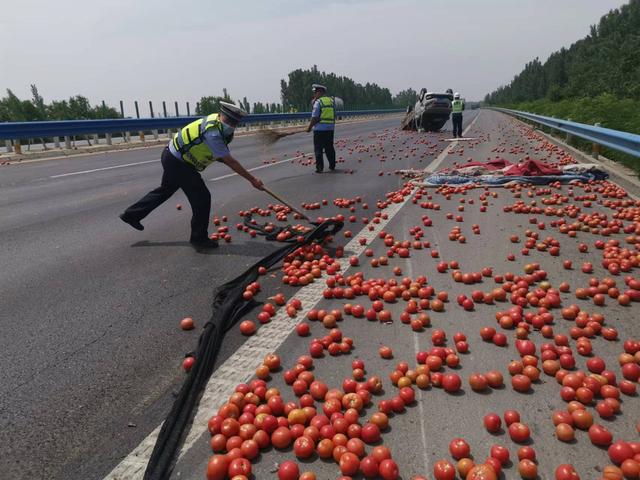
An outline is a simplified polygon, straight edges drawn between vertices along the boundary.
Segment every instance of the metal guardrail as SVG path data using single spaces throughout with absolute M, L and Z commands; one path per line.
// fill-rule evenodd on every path
M 598 125 L 593 126 L 565 120 L 520 111 L 501 108 L 491 107 L 491 109 L 499 111 L 543 125 L 589 141 L 596 145 L 602 145 L 612 149 L 626 153 L 636 157 L 640 157 L 640 135 L 601 127 Z
M 8 140 L 62 137 L 78 135 L 103 134 L 110 134 L 120 132 L 139 132 L 180 128 L 202 116 L 183 116 L 179 117 L 132 119 L 86 120 L 52 121 L 14 122 L 0 123 L 0 140 Z M 249 115 L 243 119 L 242 125 L 257 123 L 280 122 L 306 119 L 310 118 L 311 112 L 298 112 L 296 113 L 272 114 L 257 114 Z M 343 117 L 349 117 L 403 112 L 403 109 L 382 110 L 338 111 L 336 116 Z

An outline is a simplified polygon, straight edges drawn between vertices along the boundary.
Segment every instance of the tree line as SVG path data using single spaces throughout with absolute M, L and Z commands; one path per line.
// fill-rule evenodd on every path
M 315 64 L 311 69 L 296 69 L 289 73 L 287 80 L 281 79 L 281 97 L 284 110 L 308 111 L 311 106 L 311 87 L 313 83 L 321 84 L 327 87 L 327 93 L 331 96 L 342 97 L 346 110 L 380 109 L 398 107 L 403 108 L 408 95 L 413 97 L 409 103 L 414 104 L 416 97 L 416 92 L 412 89 L 404 90 L 394 97 L 388 88 L 381 87 L 375 83 L 368 82 L 363 85 L 346 76 L 339 76 L 334 73 L 320 72 Z
M 590 34 L 568 47 L 555 52 L 543 63 L 537 58 L 526 64 L 524 68 L 508 85 L 502 86 L 485 96 L 485 101 L 490 104 L 514 104 L 542 99 L 553 101 L 572 98 L 593 97 L 604 94 L 611 94 L 619 98 L 640 99 L 640 0 L 630 0 L 629 3 L 611 11 L 602 17 L 597 25 L 591 26 Z
M 10 121 L 14 122 L 29 121 L 84 119 L 101 119 L 116 118 L 121 115 L 114 109 L 104 104 L 92 106 L 87 98 L 81 95 L 76 95 L 66 100 L 46 102 L 35 85 L 31 85 L 32 98 L 28 100 L 20 100 L 9 88 L 5 97 L 0 98 L 0 121 Z
M 221 95 L 201 97 L 196 106 L 196 116 L 219 112 L 219 100 L 236 103 L 246 111 L 253 114 L 276 113 L 283 113 L 295 111 L 309 111 L 311 107 L 311 84 L 318 83 L 326 85 L 329 95 L 342 98 L 346 109 L 352 110 L 396 108 L 404 108 L 415 103 L 417 96 L 416 90 L 409 88 L 393 96 L 389 89 L 381 87 L 374 83 L 360 84 L 348 77 L 322 72 L 315 65 L 310 70 L 296 69 L 288 74 L 288 81 L 281 80 L 281 102 L 256 102 L 250 103 L 246 96 L 234 100 L 225 87 Z M 31 85 L 31 98 L 27 100 L 20 99 L 9 89 L 4 97 L 0 98 L 0 121 L 9 121 L 13 122 L 51 120 L 113 119 L 121 117 L 121 113 L 103 102 L 98 105 L 91 105 L 89 99 L 81 95 L 75 95 L 66 100 L 46 102 L 35 85 Z

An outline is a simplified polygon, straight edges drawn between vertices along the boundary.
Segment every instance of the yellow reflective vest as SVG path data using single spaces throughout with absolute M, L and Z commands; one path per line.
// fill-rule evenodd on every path
M 464 109 L 464 103 L 461 99 L 457 99 L 452 101 L 452 113 L 461 113 Z
M 192 165 L 200 172 L 216 160 L 207 144 L 204 141 L 204 133 L 209 130 L 215 128 L 222 134 L 222 123 L 220 122 L 218 114 L 213 114 L 199 119 L 187 125 L 174 135 L 173 141 L 174 147 L 181 153 L 183 160 Z M 222 136 L 227 145 L 231 140 Z
M 323 96 L 318 99 L 320 106 L 320 123 L 325 124 L 335 124 L 335 110 L 333 100 L 327 96 Z

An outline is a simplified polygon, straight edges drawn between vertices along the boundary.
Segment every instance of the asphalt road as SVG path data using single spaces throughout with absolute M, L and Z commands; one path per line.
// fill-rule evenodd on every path
M 0 240 L 1 244 L 0 315 L 0 472 L 13 479 L 32 478 L 65 479 L 101 478 L 162 420 L 183 377 L 180 366 L 184 354 L 192 350 L 197 339 L 197 332 L 182 333 L 176 326 L 183 316 L 192 316 L 202 325 L 209 317 L 213 289 L 277 247 L 261 239 L 250 239 L 232 231 L 233 241 L 208 256 L 195 252 L 188 243 L 190 211 L 185 196 L 179 192 L 145 220 L 145 232 L 137 232 L 121 222 L 116 215 L 159 183 L 161 171 L 158 159 L 160 147 L 4 166 L 0 172 Z M 312 151 L 311 139 L 304 135 L 289 137 L 266 149 L 253 136 L 238 137 L 233 145 L 233 153 L 271 188 L 297 201 L 319 196 L 331 198 L 355 191 L 365 170 L 371 173 L 383 168 L 371 152 L 380 145 L 376 135 L 396 128 L 399 120 L 395 117 L 341 125 L 336 136 L 340 156 L 350 159 L 337 167 L 343 172 L 316 176 L 310 161 L 299 157 Z M 221 165 L 213 165 L 203 174 L 214 195 L 213 215 L 228 215 L 233 228 L 237 211 L 274 202 Z M 374 199 L 398 181 L 392 176 L 366 178 L 369 183 L 358 190 Z M 229 336 L 221 359 L 233 352 L 242 339 Z M 410 158 L 393 164 L 410 165 Z M 354 174 L 345 173 L 346 168 L 357 170 Z M 186 207 L 178 212 L 178 202 Z
M 180 332 L 177 321 L 189 314 L 201 326 L 209 317 L 213 289 L 277 247 L 234 231 L 238 211 L 274 202 L 217 164 L 204 173 L 214 196 L 213 215 L 228 215 L 233 240 L 208 256 L 196 252 L 187 244 L 190 213 L 184 196 L 180 192 L 146 219 L 144 232 L 135 231 L 117 220 L 117 213 L 159 183 L 158 147 L 141 150 L 38 162 L 0 169 L 0 239 L 2 243 L 0 289 L 2 309 L 0 347 L 0 470 L 9 478 L 102 479 L 162 421 L 182 380 L 180 365 L 183 355 L 194 348 L 199 330 Z M 476 288 L 453 282 L 449 274 L 438 274 L 427 250 L 413 251 L 409 259 L 394 258 L 388 267 L 372 268 L 362 256 L 360 270 L 368 277 L 392 278 L 391 267 L 401 266 L 403 276 L 426 275 L 436 291 L 447 290 L 450 300 L 443 313 L 431 312 L 433 327 L 416 333 L 397 320 L 405 302 L 390 307 L 395 321 L 386 325 L 349 318 L 339 324 L 344 334 L 354 338 L 355 350 L 347 356 L 317 360 L 313 374 L 332 387 L 340 387 L 354 357 L 364 359 L 368 375 L 377 374 L 385 380 L 385 399 L 395 393 L 387 378 L 399 360 L 413 364 L 416 351 L 429 349 L 431 331 L 442 327 L 450 338 L 458 330 L 469 337 L 470 353 L 461 356 L 462 394 L 452 396 L 437 388 L 417 392 L 419 401 L 404 414 L 394 416 L 384 439 L 400 465 L 403 480 L 420 473 L 430 478 L 435 460 L 450 457 L 446 447 L 454 436 L 467 439 L 477 462 L 485 458 L 492 442 L 509 446 L 513 460 L 517 446 L 504 434 L 493 437 L 482 428 L 482 415 L 515 407 L 531 429 L 542 478 L 550 478 L 557 463 L 574 463 L 585 479 L 595 478 L 606 461 L 606 451 L 593 447 L 583 431 L 571 445 L 554 439 L 550 412 L 567 406 L 559 397 L 556 381 L 543 375 L 530 394 L 516 394 L 508 384 L 507 363 L 517 356 L 511 331 L 507 349 L 485 344 L 477 337 L 480 326 L 495 325 L 495 311 L 509 304 L 477 305 L 473 312 L 466 312 L 455 303 L 455 297 Z M 555 152 L 543 149 L 539 138 L 524 135 L 513 119 L 485 110 L 467 134 L 480 140 L 460 144 L 445 156 L 447 133 L 429 134 L 397 132 L 397 117 L 340 126 L 336 137 L 341 172 L 316 176 L 310 161 L 300 157 L 311 151 L 309 136 L 287 137 L 269 150 L 259 146 L 254 136 L 236 139 L 232 152 L 271 188 L 297 203 L 329 199 L 329 206 L 310 213 L 327 216 L 346 211 L 330 205 L 333 198 L 360 196 L 373 207 L 368 213 L 357 209 L 356 216 L 372 215 L 376 201 L 405 182 L 392 172 L 402 168 L 478 160 L 500 156 L 514 161 L 528 154 L 536 158 L 555 158 Z M 441 210 L 426 210 L 407 202 L 383 229 L 399 239 L 411 239 L 408 230 L 428 214 L 435 225 L 425 229 L 425 237 L 445 260 L 458 260 L 464 272 L 490 266 L 497 272 L 521 272 L 525 263 L 539 261 L 554 285 L 567 280 L 573 288 L 586 285 L 590 275 L 562 268 L 557 259 L 536 251 L 508 262 L 505 254 L 523 247 L 509 243 L 510 234 L 524 235 L 529 216 L 503 213 L 502 208 L 515 202 L 512 192 L 500 188 L 484 214 L 478 208 L 480 189 L 467 194 L 463 223 L 445 218 L 447 213 L 456 212 L 461 196 L 433 195 Z M 551 235 L 562 240 L 562 258 L 594 262 L 594 276 L 603 277 L 599 252 L 592 247 L 595 236 L 586 234 L 572 240 L 550 228 L 540 236 Z M 210 451 L 206 432 L 175 466 L 174 478 L 203 478 Z M 623 339 L 639 333 L 632 322 L 638 306 L 623 308 L 610 299 L 604 309 L 582 300 L 581 307 L 589 311 L 602 311 Z M 638 398 L 624 398 L 623 413 L 613 421 L 600 420 L 619 438 L 635 441 L 634 425 L 640 416 Z M 508 387 L 482 395 L 471 392 L 466 381 L 469 373 L 502 370 Z M 284 333 L 279 351 L 286 369 L 308 348 L 308 340 Z M 274 478 L 274 463 L 295 458 L 292 452 L 269 451 L 254 464 L 255 478 Z M 605 342 L 600 337 L 593 339 L 594 349 L 619 376 L 615 357 L 622 351 L 621 342 Z M 325 480 L 340 475 L 334 463 L 315 460 L 304 466 Z M 226 338 L 220 365 L 243 345 L 245 339 L 234 329 Z M 262 299 L 278 291 L 294 297 L 297 291 L 265 276 Z M 450 228 L 459 223 L 468 239 L 465 245 L 447 240 Z M 279 387 L 289 401 L 295 398 L 277 373 L 270 384 Z M 394 360 L 382 360 L 376 352 L 381 344 L 393 347 Z M 342 308 L 343 301 L 322 299 L 317 308 Z M 379 239 L 369 243 L 378 257 L 388 250 Z M 566 334 L 570 324 L 557 318 L 554 330 Z M 516 466 L 511 464 L 502 478 L 518 478 Z M 312 336 L 324 336 L 326 329 L 314 322 Z M 588 254 L 578 252 L 577 244 L 582 241 L 591 245 Z M 563 304 L 577 303 L 573 294 L 564 294 Z M 465 114 L 465 128 L 474 120 L 476 111 Z M 493 280 L 484 280 L 479 289 L 494 289 Z M 363 224 L 347 224 L 356 237 Z M 479 224 L 482 232 L 474 236 L 469 226 Z M 544 339 L 537 333 L 531 337 L 539 347 Z M 576 355 L 581 368 L 585 359 Z
M 466 285 L 453 281 L 450 272 L 439 274 L 435 267 L 439 261 L 458 260 L 462 272 L 474 272 L 490 266 L 494 273 L 514 272 L 521 275 L 526 263 L 539 262 L 554 287 L 565 281 L 571 285 L 571 291 L 588 285 L 589 278 L 611 276 L 600 266 L 601 253 L 592 246 L 599 236 L 586 233 L 570 239 L 549 226 L 553 217 L 536 216 L 545 223 L 545 231 L 529 223 L 530 216 L 504 212 L 503 208 L 521 199 L 510 190 L 499 188 L 484 213 L 479 208 L 482 188 L 448 198 L 432 189 L 432 201 L 441 205 L 441 210 L 424 209 L 408 201 L 383 229 L 399 240 L 411 240 L 410 228 L 422 225 L 422 215 L 428 215 L 433 221 L 433 227 L 422 227 L 431 247 L 422 251 L 412 250 L 410 258 L 392 258 L 386 267 L 371 267 L 367 257 L 360 255 L 360 266 L 349 268 L 344 275 L 362 272 L 365 278 L 394 278 L 392 268 L 400 266 L 402 273 L 396 279 L 426 275 L 436 292 L 447 291 L 449 298 L 444 312 L 430 312 L 432 326 L 418 333 L 398 320 L 406 302 L 384 305 L 392 312 L 393 324 L 382 324 L 348 316 L 338 325 L 344 335 L 353 338 L 355 348 L 349 355 L 315 360 L 313 374 L 332 388 L 341 388 L 343 379 L 351 377 L 351 361 L 356 358 L 364 360 L 367 374 L 381 376 L 385 386 L 383 395 L 374 397 L 374 405 L 397 394 L 388 379 L 398 362 L 406 361 L 413 369 L 416 353 L 432 348 L 431 335 L 435 329 L 443 329 L 447 335 L 447 346 L 453 347 L 452 337 L 456 331 L 466 334 L 470 346 L 469 353 L 460 355 L 460 367 L 451 370 L 463 378 L 462 390 L 456 395 L 447 394 L 441 388 L 417 389 L 417 401 L 402 414 L 391 416 L 390 428 L 383 436 L 383 444 L 389 447 L 400 466 L 401 478 L 407 480 L 418 474 L 433 479 L 433 465 L 440 459 L 452 460 L 447 447 L 453 438 L 462 437 L 469 443 L 474 461 L 483 462 L 493 444 L 506 445 L 512 457 L 499 478 L 518 479 L 516 451 L 520 445 L 512 441 L 504 428 L 494 436 L 483 428 L 482 417 L 491 411 L 502 415 L 506 409 L 516 409 L 531 430 L 529 445 L 537 451 L 539 479 L 552 479 L 557 466 L 562 463 L 574 464 L 583 479 L 596 479 L 610 462 L 605 449 L 592 446 L 585 431 L 576 430 L 576 440 L 566 443 L 556 440 L 551 415 L 555 410 L 566 410 L 567 404 L 560 398 L 557 380 L 543 374 L 528 393 L 516 393 L 511 386 L 506 364 L 518 358 L 513 331 L 503 330 L 508 336 L 508 347 L 498 347 L 481 340 L 478 333 L 482 326 L 494 326 L 500 331 L 495 319 L 496 311 L 507 310 L 511 303 L 477 304 L 472 312 L 465 311 L 454 301 L 459 294 L 470 295 L 473 290 L 489 291 L 498 285 L 491 279 L 484 279 L 480 285 Z M 494 112 L 484 111 L 466 135 L 479 138 L 477 142 L 460 143 L 445 157 L 439 157 L 440 169 L 472 159 L 480 161 L 497 157 L 515 161 L 529 155 L 533 158 L 555 161 L 562 156 L 540 137 L 522 129 L 520 123 Z M 576 303 L 588 313 L 604 313 L 606 324 L 618 329 L 620 341 L 611 342 L 599 337 L 592 338 L 594 354 L 604 358 L 608 367 L 621 379 L 617 358 L 622 351 L 622 339 L 638 337 L 637 306 L 625 307 L 608 298 L 604 307 L 596 307 L 591 300 L 577 300 L 572 292 L 561 295 L 564 306 Z M 610 430 L 616 440 L 638 441 L 635 424 L 640 418 L 640 402 L 637 396 L 622 396 L 622 413 L 613 419 L 603 419 L 590 407 L 596 422 Z M 175 468 L 173 478 L 202 479 L 211 453 L 209 432 L 205 432 Z M 277 352 L 282 358 L 283 370 L 292 368 L 299 356 L 308 353 L 309 338 L 322 338 L 328 331 L 318 322 L 311 322 L 311 337 L 303 339 L 294 334 L 285 339 Z M 538 230 L 542 238 L 552 236 L 562 242 L 560 258 L 533 250 L 526 256 L 519 253 L 523 243 L 513 244 L 509 236 L 516 234 L 523 238 L 527 229 Z M 284 451 L 266 450 L 253 464 L 254 478 L 275 478 L 276 463 L 297 458 L 291 448 Z M 497 370 L 503 373 L 506 386 L 479 394 L 471 390 L 467 381 L 470 374 Z M 341 474 L 333 461 L 322 461 L 315 454 L 310 460 L 299 460 L 300 471 L 311 470 L 321 479 L 335 479 Z M 320 298 L 317 304 L 304 305 L 305 309 L 342 309 L 345 303 L 360 304 L 369 309 L 372 303 L 364 296 L 349 300 L 328 300 Z M 287 402 L 297 400 L 278 372 L 268 386 L 279 388 Z M 573 323 L 563 320 L 555 309 L 554 333 L 568 334 Z M 448 239 L 448 233 L 455 225 L 459 225 L 467 239 L 465 245 Z M 377 238 L 366 245 L 374 250 L 373 258 L 385 255 L 388 248 Z M 381 360 L 377 350 L 384 345 L 393 347 L 393 360 Z M 590 206 L 577 202 L 585 212 L 611 212 L 596 202 Z M 594 263 L 594 274 L 581 273 L 580 266 L 585 260 Z M 530 336 L 538 348 L 547 341 L 537 331 Z M 527 197 L 525 188 L 521 198 L 539 203 L 550 194 Z M 586 358 L 576 353 L 577 368 L 585 369 Z M 572 259 L 574 268 L 566 271 L 559 260 Z M 588 253 L 579 252 L 578 245 L 583 242 L 589 245 Z M 377 409 L 373 405 L 362 417 L 362 422 Z M 290 298 L 297 293 L 285 287 L 281 290 Z M 436 260 L 428 254 L 431 248 L 440 252 Z M 470 227 L 475 224 L 480 225 L 480 233 L 475 235 Z M 464 216 L 462 221 L 448 218 L 449 214 Z M 513 251 L 516 261 L 509 261 L 506 256 Z M 209 412 L 214 415 L 221 400 Z M 575 196 L 582 193 L 582 188 L 575 188 Z M 359 226 L 352 229 L 358 239 Z M 614 278 L 623 287 L 622 277 Z M 393 150 L 399 147 L 390 139 Z M 571 189 L 562 187 L 564 194 Z

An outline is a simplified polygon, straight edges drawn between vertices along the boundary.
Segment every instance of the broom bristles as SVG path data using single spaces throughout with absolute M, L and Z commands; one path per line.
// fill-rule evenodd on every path
M 302 130 L 287 131 L 268 129 L 262 129 L 258 134 L 262 143 L 266 145 L 271 145 L 275 143 L 280 139 L 287 136 L 302 132 Z

